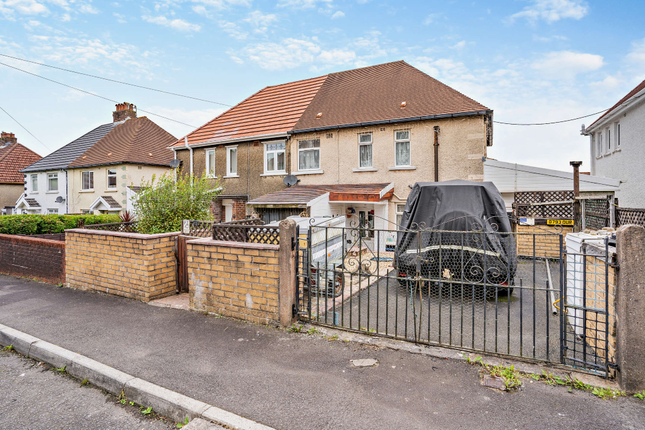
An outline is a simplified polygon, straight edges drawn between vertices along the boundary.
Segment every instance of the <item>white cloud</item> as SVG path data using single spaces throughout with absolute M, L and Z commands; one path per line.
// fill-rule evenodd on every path
M 645 69 L 645 39 L 641 39 L 643 40 L 636 41 L 632 43 L 632 48 L 631 52 L 627 56 L 627 60 L 631 63 L 639 66 Z
M 287 7 L 299 9 L 305 9 L 312 8 L 316 7 L 318 3 L 330 5 L 332 2 L 332 0 L 279 0 L 277 7 Z
M 113 16 L 117 18 L 117 22 L 123 24 L 127 23 L 127 20 L 126 20 L 124 15 L 117 13 L 113 13 Z
M 424 21 L 424 25 L 429 25 L 437 21 L 443 14 L 439 13 L 435 13 L 428 15 Z
M 596 87 L 609 90 L 610 89 L 614 89 L 619 87 L 623 82 L 623 80 L 615 76 L 608 75 L 606 78 L 601 81 L 591 83 L 590 85 Z
M 292 38 L 288 38 L 279 43 L 274 43 L 270 42 L 257 44 L 243 49 L 242 55 L 251 61 L 256 63 L 262 68 L 269 70 L 283 70 L 297 67 L 302 64 L 311 63 L 321 51 L 319 45 L 309 40 L 303 40 Z
M 331 17 L 332 19 L 336 19 L 340 18 L 345 17 L 345 16 L 344 12 L 340 11 L 336 11 Z
M 164 16 L 150 17 L 152 16 L 142 16 L 142 19 L 147 22 L 156 24 L 174 29 L 179 31 L 186 32 L 196 32 L 200 31 L 201 27 L 199 24 L 193 24 L 181 19 L 169 19 Z
M 320 53 L 316 59 L 316 61 L 319 61 L 325 64 L 330 64 L 337 65 L 348 64 L 356 59 L 356 54 L 354 51 L 345 49 L 335 49 L 331 50 L 325 50 Z
M 219 23 L 220 28 L 234 38 L 240 40 L 246 39 L 249 33 L 242 31 L 237 24 L 231 22 L 221 21 Z
M 257 10 L 251 12 L 246 19 L 242 20 L 247 22 L 256 27 L 266 27 L 270 24 L 279 20 L 275 14 L 264 14 Z
M 98 14 L 99 10 L 90 4 L 81 4 L 78 10 L 81 13 L 94 14 Z
M 580 0 L 534 0 L 532 5 L 525 7 L 523 11 L 511 15 L 510 20 L 511 22 L 519 18 L 524 18 L 533 23 L 541 19 L 550 23 L 569 18 L 579 20 L 585 16 L 588 11 L 588 7 L 584 1 Z
M 599 55 L 566 51 L 560 51 L 558 52 L 550 52 L 543 57 L 532 64 L 532 68 L 540 72 L 544 78 L 557 80 L 566 79 L 573 79 L 579 74 L 594 71 L 600 69 L 604 64 L 603 57 Z
M 10 18 L 16 13 L 27 15 L 45 15 L 49 13 L 49 9 L 45 6 L 44 1 L 39 2 L 34 0 L 9 0 L 5 1 L 0 1 L 0 11 L 5 17 Z
M 461 41 L 451 47 L 453 49 L 458 49 L 458 50 L 462 49 L 466 46 L 467 42 L 464 40 Z

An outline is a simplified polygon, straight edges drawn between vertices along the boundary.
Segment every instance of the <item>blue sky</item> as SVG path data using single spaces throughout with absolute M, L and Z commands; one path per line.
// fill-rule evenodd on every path
M 576 117 L 608 108 L 645 78 L 645 1 L 519 0 L 492 1 L 290 0 L 189 0 L 94 2 L 86 0 L 0 0 L 0 53 L 232 105 L 263 87 L 343 70 L 401 59 L 495 110 L 495 120 L 522 123 L 553 121 Z M 17 133 L 19 141 L 44 156 L 100 124 L 111 121 L 113 103 L 57 85 L 0 65 L 0 105 L 44 143 L 45 147 L 0 111 L 0 129 Z M 543 127 L 494 126 L 494 144 L 488 155 L 501 160 L 568 170 L 570 159 L 581 159 L 588 168 L 588 138 L 579 136 L 581 123 L 590 124 L 594 117 L 569 123 Z M 129 101 L 146 110 L 198 127 L 221 112 L 226 107 L 111 83 L 0 57 L 1 62 L 119 101 Z M 178 137 L 193 129 L 149 114 L 150 118 Z

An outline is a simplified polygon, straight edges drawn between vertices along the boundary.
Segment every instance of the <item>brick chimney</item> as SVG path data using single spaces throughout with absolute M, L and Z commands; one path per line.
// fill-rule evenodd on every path
M 8 145 L 13 143 L 17 143 L 17 138 L 16 138 L 14 133 L 8 133 L 4 131 L 0 133 L 0 146 L 4 147 Z
M 125 120 L 127 118 L 133 118 L 133 119 L 137 118 L 136 110 L 136 106 L 130 103 L 125 102 L 123 103 L 116 104 L 116 109 L 113 113 L 113 122 L 117 122 Z

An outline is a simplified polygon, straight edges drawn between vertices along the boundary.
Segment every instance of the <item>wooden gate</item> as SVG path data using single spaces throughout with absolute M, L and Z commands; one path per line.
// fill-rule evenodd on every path
M 187 260 L 187 241 L 196 238 L 188 236 L 182 236 L 177 237 L 177 289 L 178 293 L 188 293 L 189 291 L 188 273 Z

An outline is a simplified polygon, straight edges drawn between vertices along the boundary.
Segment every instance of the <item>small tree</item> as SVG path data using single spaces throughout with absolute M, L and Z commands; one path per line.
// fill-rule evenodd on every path
M 212 214 L 209 207 L 221 190 L 218 182 L 213 190 L 205 177 L 199 178 L 189 175 L 177 178 L 176 183 L 173 176 L 164 174 L 156 180 L 154 174 L 151 181 L 143 183 L 135 204 L 135 210 L 138 223 L 138 230 L 143 233 L 151 234 L 158 233 L 181 231 L 182 219 L 207 220 L 212 220 Z

